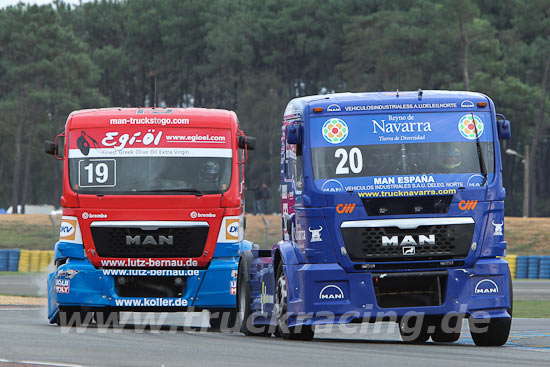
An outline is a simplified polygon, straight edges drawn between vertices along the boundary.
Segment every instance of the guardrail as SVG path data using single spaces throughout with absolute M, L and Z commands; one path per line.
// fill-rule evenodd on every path
M 5 271 L 12 272 L 41 272 L 46 270 L 49 264 L 53 263 L 54 251 L 34 250 L 6 249 L 0 249 L 0 271 L 5 272 Z

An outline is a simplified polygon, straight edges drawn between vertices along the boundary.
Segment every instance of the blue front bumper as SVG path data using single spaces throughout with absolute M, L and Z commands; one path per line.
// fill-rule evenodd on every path
M 83 307 L 92 309 L 105 308 L 117 310 L 145 311 L 150 310 L 183 311 L 190 307 L 205 309 L 236 308 L 236 280 L 239 257 L 228 257 L 226 258 L 213 258 L 207 270 L 195 270 L 193 274 L 184 276 L 186 281 L 183 296 L 179 298 L 159 298 L 119 297 L 115 285 L 115 275 L 108 274 L 110 270 L 97 269 L 86 259 L 71 259 L 48 276 L 48 287 L 49 295 L 48 299 L 49 317 L 50 321 L 54 320 L 60 307 Z M 131 276 L 139 276 L 134 269 Z M 123 272 L 127 270 L 124 269 L 116 269 Z M 142 274 L 147 277 L 151 274 Z
M 381 308 L 377 302 L 372 273 L 368 272 L 357 272 L 347 273 L 339 264 L 319 264 L 285 265 L 285 272 L 287 277 L 289 297 L 288 313 L 299 316 L 289 318 L 289 326 L 304 324 L 347 323 L 359 320 L 382 320 L 386 317 L 400 317 L 414 312 L 426 315 L 444 315 L 450 313 L 457 313 L 476 318 L 510 318 L 511 303 L 511 280 L 507 262 L 497 258 L 490 259 L 480 259 L 473 268 L 448 269 L 444 293 L 441 305 L 435 306 Z M 407 283 L 407 278 L 403 276 L 402 281 Z M 335 317 L 326 317 L 331 314 Z

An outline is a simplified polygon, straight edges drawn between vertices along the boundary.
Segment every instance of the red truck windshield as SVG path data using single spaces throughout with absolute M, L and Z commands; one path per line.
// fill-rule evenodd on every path
M 231 179 L 232 158 L 230 130 L 221 129 L 172 128 L 122 128 L 118 130 L 97 128 L 71 131 L 69 138 L 69 176 L 72 189 L 76 192 L 86 194 L 116 195 L 155 194 L 211 194 L 222 193 L 228 189 Z

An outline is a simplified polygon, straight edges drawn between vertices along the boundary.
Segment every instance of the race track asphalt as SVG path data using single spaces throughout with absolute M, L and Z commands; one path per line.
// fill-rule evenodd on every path
M 550 319 L 514 319 L 512 332 L 508 343 L 502 347 L 474 347 L 465 322 L 462 336 L 457 343 L 447 344 L 429 342 L 421 345 L 402 343 L 395 323 L 363 324 L 330 329 L 318 328 L 313 342 L 287 341 L 273 337 L 247 337 L 239 333 L 223 332 L 208 332 L 206 328 L 193 330 L 184 326 L 183 314 L 167 314 L 141 315 L 141 323 L 132 318 L 133 323 L 117 328 L 99 328 L 92 326 L 85 328 L 62 328 L 46 324 L 46 309 L 17 307 L 0 307 L 0 366 L 23 366 L 12 363 L 25 361 L 56 366 L 202 366 L 378 366 L 462 366 L 550 366 Z
M 340 327 L 318 328 L 313 342 L 287 341 L 277 338 L 247 337 L 239 333 L 207 331 L 207 328 L 189 328 L 184 325 L 207 325 L 206 314 L 125 313 L 121 316 L 125 321 L 123 327 L 111 328 L 61 328 L 47 324 L 45 307 L 0 306 L 0 367 L 45 366 L 262 366 L 328 366 L 332 367 L 351 366 L 394 366 L 413 367 L 446 366 L 550 366 L 550 319 L 514 319 L 508 343 L 502 347 L 475 347 L 470 337 L 467 324 L 464 322 L 462 336 L 458 342 L 450 344 L 428 342 L 420 345 L 402 343 L 396 323 L 357 324 Z M 516 299 L 550 299 L 550 281 L 515 281 L 514 288 Z M 34 284 L 33 276 L 0 276 L 0 294 L 7 294 L 6 282 L 18 287 Z

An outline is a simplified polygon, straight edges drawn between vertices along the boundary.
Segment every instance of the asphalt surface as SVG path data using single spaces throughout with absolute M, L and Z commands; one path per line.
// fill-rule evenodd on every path
M 514 319 L 510 340 L 504 347 L 477 347 L 473 345 L 465 323 L 461 339 L 457 343 L 447 344 L 428 343 L 419 345 L 401 343 L 396 323 L 348 325 L 340 329 L 318 329 L 314 340 L 309 342 L 287 341 L 278 338 L 246 337 L 238 333 L 197 331 L 184 328 L 184 314 L 164 314 L 140 315 L 142 322 L 132 318 L 130 326 L 109 329 L 92 327 L 84 328 L 62 328 L 46 324 L 45 310 L 34 308 L 5 308 L 0 308 L 0 366 L 24 366 L 13 362 L 25 362 L 27 366 L 40 363 L 57 366 L 77 365 L 86 366 L 231 366 L 362 366 L 366 365 L 401 366 L 546 366 L 550 365 L 550 319 Z M 152 327 L 146 328 L 142 325 L 153 323 Z
M 40 296 L 47 296 L 47 292 L 46 288 L 47 278 L 47 274 L 18 274 L 14 275 L 0 275 L 0 294 L 13 295 Z M 550 280 L 522 280 L 514 280 L 513 284 L 514 294 L 514 299 L 519 300 L 550 300 Z
M 207 331 L 208 319 L 206 313 L 121 313 L 121 328 L 98 328 L 94 325 L 87 328 L 62 328 L 47 324 L 45 307 L 0 306 L 0 367 L 63 366 L 180 366 L 184 365 L 221 366 L 340 366 L 354 365 L 415 366 L 546 366 L 550 366 L 550 319 L 514 319 L 508 343 L 502 347 L 475 347 L 465 321 L 460 341 L 451 344 L 429 343 L 418 345 L 402 343 L 396 323 L 359 324 L 318 328 L 313 342 L 287 341 L 278 338 L 246 337 L 239 333 Z M 45 295 L 45 275 L 1 275 L 0 280 L 0 294 Z M 550 300 L 550 281 L 519 281 L 514 282 L 515 299 L 537 299 Z

